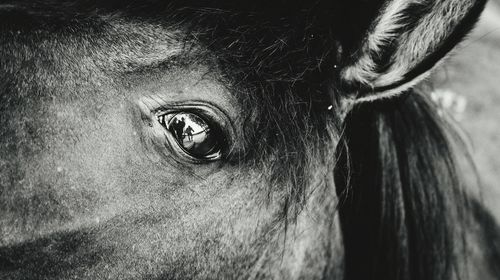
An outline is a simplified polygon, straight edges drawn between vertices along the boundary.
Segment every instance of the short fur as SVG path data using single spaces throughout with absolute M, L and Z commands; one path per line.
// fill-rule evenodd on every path
M 483 207 L 464 190 L 456 168 L 451 138 L 424 93 L 408 90 L 408 81 L 426 73 L 469 31 L 484 5 L 483 1 L 395 1 L 318 1 L 313 4 L 305 4 L 298 1 L 151 1 L 139 4 L 135 1 L 107 1 L 101 4 L 90 1 L 18 1 L 11 7 L 2 5 L 0 12 L 22 15 L 22 19 L 13 16 L 10 24 L 0 28 L 2 33 L 18 29 L 28 33 L 36 31 L 58 34 L 63 26 L 73 26 L 77 32 L 97 32 L 112 20 L 150 23 L 180 31 L 180 51 L 186 56 L 210 65 L 246 109 L 244 121 L 245 148 L 243 152 L 226 159 L 229 164 L 262 170 L 270 189 L 282 187 L 286 194 L 280 219 L 286 229 L 293 225 L 307 203 L 311 190 L 322 190 L 327 197 L 334 175 L 345 257 L 341 268 L 328 249 L 325 259 L 332 262 L 325 265 L 318 278 L 331 279 L 341 269 L 344 280 L 367 279 L 449 279 L 469 277 L 466 240 L 474 240 L 487 267 L 495 277 L 499 277 L 500 251 L 498 227 Z M 0 260 L 7 264 L 7 270 L 30 263 L 34 276 L 49 273 L 34 260 L 23 260 L 20 251 L 29 251 L 39 243 L 27 243 L 20 246 L 0 247 Z M 443 12 L 450 10 L 455 2 L 460 2 L 461 10 L 437 33 L 425 38 L 420 36 L 430 23 L 435 24 L 436 10 Z M 2 100 L 14 105 L 15 88 L 2 78 Z M 337 205 L 324 205 L 326 220 L 334 219 Z M 354 99 L 355 104 L 344 117 L 345 101 L 370 95 L 370 99 Z M 179 274 L 190 272 L 199 277 L 203 273 L 184 268 L 180 259 Z M 405 50 L 418 41 L 430 43 L 411 51 Z M 405 25 L 408 19 L 415 20 L 414 7 L 421 21 Z M 87 235 L 77 236 L 82 244 L 87 242 Z M 161 278 L 183 277 L 177 274 L 157 276 Z M 252 276 L 267 275 L 256 268 Z M 48 255 L 49 264 L 58 261 Z M 383 93 L 396 88 L 389 96 Z M 10 69 L 0 69 L 7 74 Z

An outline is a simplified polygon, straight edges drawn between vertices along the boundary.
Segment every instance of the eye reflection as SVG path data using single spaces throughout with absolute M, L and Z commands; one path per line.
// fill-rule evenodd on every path
M 203 159 L 217 159 L 221 156 L 218 138 L 219 135 L 211 128 L 207 122 L 197 115 L 193 113 L 182 112 L 174 115 L 169 121 L 166 127 L 172 134 L 181 148 L 191 156 Z

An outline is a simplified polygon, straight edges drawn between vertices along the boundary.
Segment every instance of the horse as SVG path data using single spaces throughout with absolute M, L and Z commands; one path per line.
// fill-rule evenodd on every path
M 346 279 L 500 279 L 500 227 L 478 197 L 465 185 L 464 170 L 474 170 L 460 137 L 429 98 L 425 78 L 448 57 L 473 28 L 484 7 L 485 0 L 401 0 L 235 1 L 21 0 L 0 3 L 0 279 Z M 194 135 L 189 142 L 183 132 L 189 124 Z

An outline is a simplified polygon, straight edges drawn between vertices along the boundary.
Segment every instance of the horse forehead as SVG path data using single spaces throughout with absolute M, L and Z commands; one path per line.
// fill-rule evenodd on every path
M 170 36 L 170 32 L 159 28 L 153 31 L 152 27 L 139 24 L 128 24 L 117 21 L 106 24 L 99 23 L 98 19 L 90 22 L 70 21 L 65 25 L 52 29 L 44 26 L 45 21 L 50 25 L 50 17 L 42 18 L 38 15 L 33 15 L 28 11 L 23 9 L 14 11 L 28 17 L 34 17 L 39 26 L 29 26 L 11 23 L 1 28 L 0 37 L 1 62 L 0 67 L 0 103 L 5 116 L 9 116 L 9 120 L 2 118 L 3 123 L 9 122 L 11 126 L 20 120 L 36 116 L 40 119 L 34 120 L 37 124 L 54 105 L 64 103 L 68 105 L 79 99 L 95 103 L 87 105 L 94 105 L 111 97 L 113 81 L 117 74 L 142 64 L 151 64 L 158 60 L 165 59 L 177 53 L 179 49 Z M 0 13 L 8 13 L 12 8 L 0 9 Z M 97 109 L 98 106 L 87 106 L 89 112 L 92 107 Z M 155 39 L 153 33 L 158 34 Z
M 54 104 L 69 106 L 78 100 L 85 101 L 87 114 L 97 110 L 107 101 L 119 98 L 124 99 L 127 91 L 123 90 L 124 82 L 121 78 L 124 74 L 145 66 L 158 64 L 182 52 L 181 42 L 174 38 L 175 31 L 160 27 L 138 22 L 128 23 L 118 19 L 108 20 L 104 24 L 103 19 L 97 18 L 87 21 L 69 22 L 54 29 L 43 27 L 43 22 L 50 22 L 50 19 L 35 19 L 40 22 L 40 27 L 11 24 L 5 32 L 0 33 L 0 50 L 1 54 L 0 77 L 0 98 L 2 110 L 11 118 L 16 115 L 27 117 L 37 115 L 42 118 L 42 114 L 55 109 Z
M 117 18 L 113 19 L 96 18 L 85 21 L 68 22 L 67 25 L 59 25 L 55 29 L 45 28 L 38 29 L 21 25 L 10 25 L 7 30 L 3 30 L 0 36 L 2 43 L 0 47 L 2 51 L 2 72 L 19 75 L 26 69 L 30 77 L 35 76 L 48 77 L 58 74 L 70 79 L 78 78 L 78 71 L 83 75 L 100 71 L 108 72 L 129 71 L 137 67 L 158 63 L 182 52 L 184 43 L 178 39 L 180 31 L 141 22 L 126 22 Z M 44 24 L 47 19 L 41 19 L 40 25 Z M 38 71 L 32 71 L 31 67 L 36 67 Z

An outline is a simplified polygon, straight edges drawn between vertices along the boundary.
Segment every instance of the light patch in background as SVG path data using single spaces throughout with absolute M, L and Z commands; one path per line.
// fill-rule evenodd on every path
M 431 99 L 437 104 L 439 109 L 438 113 L 442 116 L 448 114 L 452 116 L 455 120 L 459 121 L 463 120 L 465 116 L 465 112 L 467 105 L 467 98 L 461 95 L 460 95 L 453 91 L 448 89 L 436 89 L 430 93 Z
M 489 1 L 477 27 L 452 58 L 432 75 L 431 81 L 436 90 L 433 94 L 439 96 L 440 101 L 453 100 L 444 102 L 454 104 L 458 102 L 450 96 L 462 96 L 466 101 L 466 106 L 457 119 L 459 125 L 465 132 L 472 147 L 472 155 L 476 163 L 482 186 L 481 190 L 483 200 L 496 217 L 500 219 L 500 159 L 500 32 L 500 0 Z

